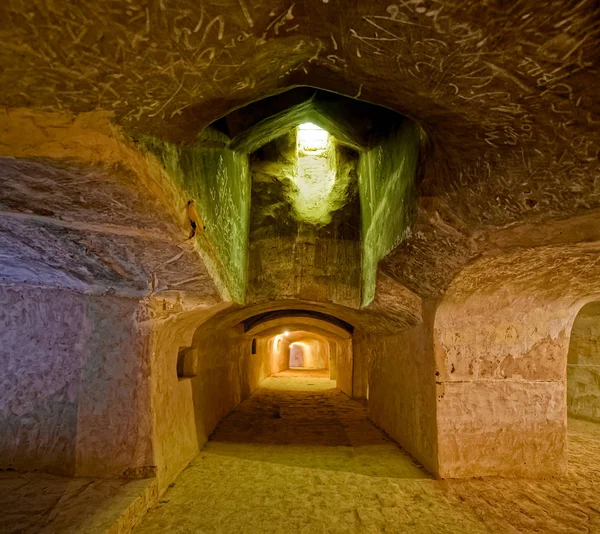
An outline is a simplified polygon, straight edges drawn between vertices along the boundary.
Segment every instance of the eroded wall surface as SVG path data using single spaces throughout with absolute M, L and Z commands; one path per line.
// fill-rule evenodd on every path
M 82 329 L 85 306 L 83 297 L 77 293 L 37 290 L 19 290 L 15 288 L 0 287 L 1 302 L 0 309 L 0 367 L 4 370 L 0 375 L 1 401 L 0 446 L 3 468 L 29 469 L 39 468 L 62 474 L 73 474 L 75 470 L 75 448 L 80 370 L 83 357 Z
M 0 286 L 0 362 L 3 372 L 0 376 L 2 395 L 0 407 L 0 455 L 2 466 L 26 470 L 36 469 L 55 473 L 86 476 L 117 476 L 153 465 L 152 456 L 149 393 L 144 382 L 150 371 L 144 343 L 145 332 L 138 324 L 140 309 L 138 300 L 117 297 L 84 295 L 66 290 Z
M 215 267 L 220 277 L 224 279 L 230 296 L 234 302 L 244 302 L 247 283 L 248 240 L 250 199 L 250 181 L 248 156 L 225 148 L 209 148 L 202 146 L 183 147 L 144 136 L 140 140 L 141 145 L 150 150 L 158 157 L 177 187 L 194 202 L 204 228 L 196 227 L 196 238 L 200 248 L 209 253 L 203 259 L 210 263 L 211 258 L 216 262 Z M 199 227 L 201 222 L 194 221 Z M 204 233 L 209 240 L 203 239 Z M 181 211 L 186 208 L 180 205 Z
M 572 328 L 568 355 L 567 378 L 567 401 L 568 415 L 600 422 L 600 302 L 594 302 L 586 305 L 581 309 L 575 320 Z
M 440 474 L 444 477 L 461 477 L 485 475 L 534 476 L 565 473 L 567 466 L 567 420 L 566 371 L 571 327 L 582 304 L 596 292 L 600 260 L 595 246 L 565 245 L 513 250 L 479 259 L 468 267 L 454 280 L 439 306 L 435 324 L 435 347 L 438 376 L 438 427 Z
M 565 306 L 558 302 L 533 302 L 509 297 L 501 300 L 477 299 L 468 302 L 442 303 L 436 323 L 436 355 L 439 361 L 440 383 L 438 390 L 438 424 L 441 477 L 461 477 L 483 475 L 535 476 L 547 473 L 563 474 L 566 470 L 566 393 L 563 364 L 568 346 L 568 319 L 556 315 L 556 309 Z
M 406 121 L 375 147 L 361 154 L 359 161 L 359 186 L 361 202 L 362 248 L 362 305 L 368 305 L 375 296 L 378 262 L 388 254 L 406 235 L 415 212 L 417 199 L 416 178 L 417 163 L 419 154 L 420 134 L 419 127 L 410 121 Z

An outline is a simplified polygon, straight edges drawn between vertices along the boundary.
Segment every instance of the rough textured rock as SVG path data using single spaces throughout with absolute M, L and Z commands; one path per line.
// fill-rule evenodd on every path
M 4 251 L 0 276 L 3 283 L 33 284 L 48 287 L 66 287 L 89 293 L 115 292 L 138 297 L 165 290 L 185 291 L 216 303 L 219 295 L 215 285 L 226 291 L 216 268 L 210 271 L 198 258 L 195 242 L 187 241 L 190 226 L 184 209 L 188 199 L 154 158 L 143 155 L 110 124 L 106 113 L 92 113 L 75 116 L 65 113 L 36 114 L 25 110 L 9 111 L 0 118 L 0 152 L 4 186 L 0 195 L 0 238 Z
M 564 473 L 566 469 L 566 368 L 570 330 L 580 307 L 598 291 L 594 280 L 599 275 L 600 259 L 596 245 L 564 245 L 512 251 L 482 258 L 465 269 L 453 282 L 439 306 L 435 322 L 435 346 L 437 371 L 438 421 L 440 456 L 440 475 L 445 476 L 463 476 L 478 473 L 539 475 L 543 473 Z M 480 452 L 486 443 L 486 455 Z
M 401 126 L 389 132 L 388 136 L 368 151 L 361 155 L 359 171 L 361 198 L 362 254 L 362 304 L 367 306 L 375 297 L 377 280 L 377 264 L 405 238 L 414 217 L 416 198 L 416 178 L 420 139 L 420 132 L 417 126 L 406 120 Z
M 0 352 L 3 370 L 2 389 L 0 447 L 1 467 L 26 470 L 38 469 L 63 474 L 86 476 L 122 476 L 126 471 L 153 465 L 150 414 L 150 393 L 145 379 L 150 369 L 144 345 L 145 331 L 140 327 L 138 302 L 133 299 L 87 296 L 68 291 L 40 289 L 6 288 L 0 286 L 2 298 L 1 324 L 2 340 Z
M 299 171 L 299 158 L 296 153 L 296 136 L 287 136 L 266 146 L 252 157 L 252 205 L 250 225 L 248 301 L 252 303 L 284 298 L 331 302 L 349 307 L 358 308 L 360 304 L 361 257 L 360 246 L 360 220 L 356 178 L 356 155 L 340 147 L 333 146 L 331 157 L 335 162 L 335 181 L 328 196 L 318 200 L 324 209 L 323 220 L 307 220 L 297 208 L 298 196 L 302 194 L 295 182 L 295 176 Z M 323 179 L 318 173 L 314 179 Z
M 2 103 L 10 107 L 30 107 L 77 112 L 108 108 L 126 129 L 173 141 L 193 141 L 203 127 L 242 105 L 291 86 L 304 85 L 335 91 L 389 108 L 418 120 L 434 147 L 426 164 L 422 194 L 439 199 L 436 209 L 421 204 L 420 228 L 386 261 L 388 272 L 421 294 L 441 290 L 471 254 L 463 239 L 453 240 L 454 246 L 439 237 L 435 220 L 460 220 L 475 228 L 544 221 L 598 207 L 598 101 L 588 89 L 596 84 L 597 38 L 590 30 L 598 21 L 592 0 L 572 4 L 556 0 L 543 9 L 533 0 L 519 2 L 509 10 L 497 3 L 442 5 L 350 2 L 342 11 L 335 3 L 270 3 L 186 4 L 170 8 L 136 2 L 111 8 L 103 4 L 83 3 L 72 9 L 41 3 L 32 8 L 18 0 L 3 4 Z M 425 268 L 429 274 L 420 284 L 413 271 Z M 431 252 L 446 256 L 433 264 Z
M 432 324 L 435 313 L 435 303 L 428 303 L 423 310 L 423 322 L 398 334 L 383 336 L 370 334 L 354 336 L 354 358 L 368 361 L 365 372 L 368 390 L 369 416 L 377 425 L 383 428 L 415 458 L 430 471 L 434 473 L 438 472 L 437 418 L 435 392 L 435 366 L 431 357 L 433 341 Z
M 581 360 L 582 330 L 570 331 L 582 306 L 600 299 L 600 133 L 598 9 L 595 0 L 451 2 L 420 0 L 391 4 L 377 1 L 253 2 L 248 0 L 77 2 L 6 0 L 0 7 L 0 276 L 1 322 L 0 465 L 96 476 L 156 474 L 161 493 L 196 455 L 220 419 L 289 361 L 289 341 L 276 342 L 281 322 L 245 327 L 266 312 L 286 312 L 289 326 L 326 339 L 338 388 L 369 403 L 369 415 L 438 477 L 565 475 L 567 467 L 567 404 L 587 417 L 597 417 L 597 371 Z M 337 174 L 328 208 L 318 222 L 302 220 L 301 195 L 285 179 L 297 162 L 294 127 L 311 119 L 335 135 Z M 177 355 L 191 347 L 198 352 L 198 373 L 190 378 L 177 377 Z M 313 157 L 305 168 L 323 171 L 323 161 Z M 570 344 L 573 358 L 566 373 Z
M 247 156 L 227 149 L 204 149 L 200 147 L 182 147 L 147 137 L 142 137 L 138 140 L 142 147 L 155 153 L 178 188 L 185 192 L 192 201 L 200 217 L 197 221 L 189 212 L 188 217 L 193 225 L 191 233 L 200 237 L 206 232 L 206 236 L 202 243 L 217 263 L 217 271 L 224 277 L 229 296 L 236 302 L 243 303 L 247 284 L 247 268 L 248 214 L 250 202 L 250 182 Z
M 594 302 L 588 304 L 581 309 L 573 324 L 569 346 L 567 374 L 567 407 L 569 416 L 585 418 L 600 423 L 600 302 Z
M 107 533 L 114 534 L 131 531 L 140 521 L 150 507 L 156 503 L 158 492 L 155 480 L 128 481 L 121 479 L 68 478 L 44 474 L 36 474 L 0 473 L 0 527 L 5 534 L 32 534 L 38 532 L 70 532 Z

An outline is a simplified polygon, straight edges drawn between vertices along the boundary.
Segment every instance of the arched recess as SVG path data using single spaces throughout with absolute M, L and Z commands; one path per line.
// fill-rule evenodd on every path
M 571 333 L 567 363 L 567 408 L 568 416 L 600 423 L 600 301 L 595 301 L 586 304 L 581 308 L 574 321 Z
M 325 347 L 329 360 L 326 366 L 330 372 L 330 378 L 336 380 L 336 386 L 349 396 L 353 396 L 353 375 L 354 371 L 353 360 L 352 334 L 348 330 L 353 330 L 350 324 L 341 322 L 332 316 L 329 321 L 305 311 L 294 310 L 289 317 L 281 313 L 266 316 L 266 320 L 260 320 L 256 315 L 244 323 L 251 326 L 246 332 L 246 336 L 256 336 L 258 340 L 259 355 L 263 351 L 273 351 L 272 340 L 279 339 L 283 340 L 284 353 L 275 352 L 271 359 L 282 358 L 282 362 L 289 362 L 289 347 L 292 342 L 304 339 L 314 340 L 321 347 Z M 346 329 L 340 325 L 346 324 Z
M 318 370 L 325 370 L 329 371 L 330 365 L 331 343 L 327 338 L 310 331 L 304 330 L 294 330 L 289 332 L 287 339 L 290 345 L 289 368 L 296 367 L 300 367 Z M 294 354 L 297 360 L 294 362 Z
M 437 310 L 434 332 L 434 346 L 436 362 L 437 421 L 439 474 L 443 477 L 463 477 L 487 475 L 522 476 L 562 475 L 567 471 L 567 449 L 566 368 L 571 326 L 582 305 L 598 297 L 597 279 L 600 275 L 600 257 L 597 244 L 585 244 L 520 249 L 480 258 L 465 268 L 452 283 Z
M 150 394 L 152 404 L 153 456 L 160 488 L 164 489 L 198 453 L 219 421 L 257 388 L 263 379 L 288 367 L 289 361 L 284 350 L 270 358 L 264 348 L 285 330 L 307 331 L 328 340 L 330 350 L 340 355 L 335 361 L 342 371 L 337 386 L 352 395 L 352 335 L 345 329 L 333 323 L 310 316 L 306 311 L 318 311 L 333 317 L 343 317 L 342 323 L 350 325 L 347 320 L 356 321 L 350 309 L 346 315 L 343 309 L 324 304 L 291 302 L 274 302 L 243 308 L 226 303 L 206 309 L 172 312 L 177 303 L 164 301 L 156 316 L 156 327 L 149 341 L 149 350 L 152 355 L 151 367 Z M 248 329 L 243 326 L 245 320 L 263 313 L 288 308 L 301 309 L 304 317 L 277 317 Z M 178 366 L 182 353 L 196 360 L 195 374 L 178 376 Z M 256 340 L 256 354 L 252 353 L 253 340 Z
M 314 86 L 286 87 L 286 89 L 233 109 L 206 128 L 200 137 L 207 143 L 217 143 L 224 151 L 249 155 L 250 214 L 248 224 L 248 263 L 246 302 L 255 303 L 283 298 L 327 301 L 357 309 L 375 298 L 377 263 L 399 243 L 416 214 L 417 192 L 417 163 L 426 135 L 417 123 L 391 109 Z M 307 156 L 310 162 L 299 156 L 296 140 L 296 128 L 307 121 L 328 131 L 330 141 L 322 157 Z M 319 181 L 305 178 L 312 173 L 319 173 Z M 344 257 L 342 262 L 330 261 L 335 257 Z

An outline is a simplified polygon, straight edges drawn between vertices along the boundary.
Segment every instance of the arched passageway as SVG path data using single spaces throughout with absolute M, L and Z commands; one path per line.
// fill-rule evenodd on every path
M 331 315 L 304 309 L 290 309 L 289 305 L 253 309 L 225 310 L 206 318 L 190 332 L 190 325 L 194 322 L 182 321 L 190 340 L 188 346 L 177 347 L 183 335 L 162 337 L 156 349 L 171 353 L 173 358 L 157 361 L 156 388 L 169 390 L 169 396 L 157 407 L 158 415 L 155 427 L 155 460 L 159 464 L 158 475 L 167 480 L 175 476 L 182 466 L 196 456 L 223 417 L 260 388 L 264 380 L 290 368 L 290 345 L 295 342 L 304 343 L 307 348 L 304 364 L 321 372 L 315 378 L 322 378 L 349 397 L 353 397 L 353 352 L 352 325 Z
M 577 418 L 600 423 L 600 301 L 585 304 L 577 315 L 572 327 L 569 347 L 567 369 L 567 408 L 569 418 Z
M 600 129 L 598 0 L 428 2 L 224 0 L 183 1 L 71 2 L 7 0 L 0 7 L 0 353 L 0 478 L 27 492 L 6 470 L 37 470 L 70 477 L 101 477 L 105 488 L 142 488 L 112 530 L 129 531 L 148 506 L 167 490 L 165 515 L 147 529 L 208 531 L 434 531 L 439 532 L 600 531 L 596 372 L 585 331 L 593 313 L 584 304 L 600 299 Z M 394 439 L 432 475 L 448 479 L 443 485 L 403 468 Z M 44 504 L 43 528 L 59 531 L 62 514 Z M 1 489 L 14 503 L 0 507 L 0 531 L 22 495 Z M 81 501 L 79 491 L 68 491 L 59 503 Z M 83 492 L 96 497 L 96 484 L 78 481 Z M 290 360 L 295 347 L 302 347 L 302 368 Z M 64 530 L 95 532 L 77 523 Z M 99 516 L 110 507 L 93 505 Z

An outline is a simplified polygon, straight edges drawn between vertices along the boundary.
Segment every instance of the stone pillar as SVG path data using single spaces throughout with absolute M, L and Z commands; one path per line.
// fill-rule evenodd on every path
M 494 475 L 511 476 L 564 475 L 567 470 L 565 369 L 571 321 L 570 302 L 547 301 L 527 295 L 507 294 L 476 295 L 464 299 L 450 291 L 440 306 L 436 319 L 434 339 L 437 365 L 437 416 L 440 477 L 448 478 Z
M 43 471 L 66 475 L 101 477 L 135 476 L 152 474 L 153 461 L 149 382 L 149 353 L 145 328 L 140 325 L 140 303 L 138 299 L 82 294 L 71 290 L 0 286 L 0 367 L 5 370 L 0 376 L 0 468 Z

